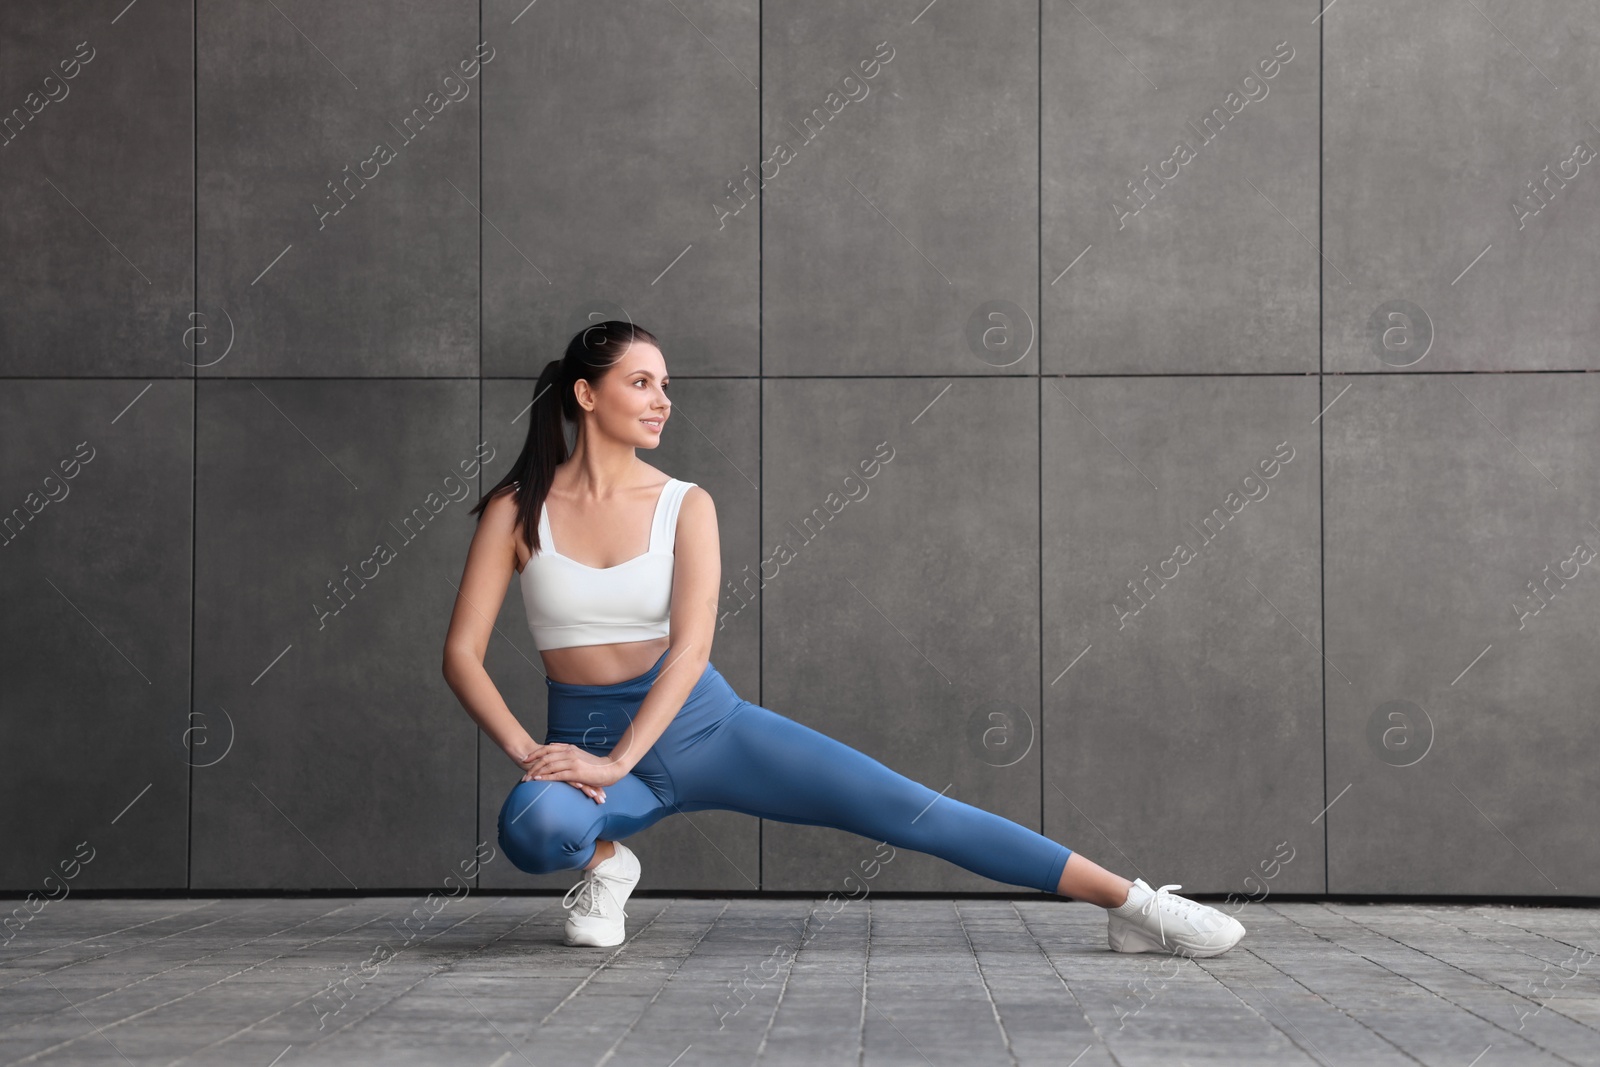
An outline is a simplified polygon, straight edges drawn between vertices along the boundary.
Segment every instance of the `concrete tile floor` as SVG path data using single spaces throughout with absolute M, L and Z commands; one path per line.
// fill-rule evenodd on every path
M 1100 908 L 1037 896 L 1014 900 L 867 897 L 832 912 L 817 899 L 637 897 L 629 903 L 629 940 L 613 950 L 564 947 L 559 897 L 478 893 L 415 912 L 421 898 L 72 899 L 49 903 L 0 950 L 0 1064 L 329 1064 L 612 1065 L 803 1064 L 1066 1065 L 1423 1064 L 1453 1067 L 1600 1063 L 1600 910 L 1492 905 L 1252 903 L 1239 914 L 1250 933 L 1231 953 L 1205 961 L 1109 953 Z

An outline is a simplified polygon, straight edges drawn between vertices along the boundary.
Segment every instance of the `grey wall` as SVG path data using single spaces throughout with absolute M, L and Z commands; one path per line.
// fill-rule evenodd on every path
M 438 674 L 441 644 L 474 521 L 465 512 L 521 447 L 534 374 L 589 317 L 631 317 L 664 337 L 679 416 L 651 462 L 716 496 L 727 581 L 714 661 L 744 697 L 818 728 L 953 796 L 1020 820 L 1121 872 L 1198 893 L 1593 894 L 1600 890 L 1599 661 L 1600 433 L 1595 146 L 1600 145 L 1600 13 L 1580 0 L 1356 3 L 1060 0 L 894 5 L 811 0 L 679 0 L 674 4 L 429 0 L 405 4 L 70 2 L 0 8 L 0 489 L 2 889 L 59 894 L 47 877 L 92 851 L 72 889 L 430 889 L 472 856 L 518 772 L 474 727 Z M 635 839 L 651 889 L 837 889 L 873 843 L 837 831 L 708 812 L 670 819 Z M 542 737 L 543 676 L 512 584 L 487 664 L 514 709 Z M 951 892 L 1001 888 L 942 860 L 902 852 L 877 886 Z M 563 888 L 573 876 L 526 877 L 499 857 L 482 868 L 483 886 Z M 448 85 L 482 41 L 487 62 Z

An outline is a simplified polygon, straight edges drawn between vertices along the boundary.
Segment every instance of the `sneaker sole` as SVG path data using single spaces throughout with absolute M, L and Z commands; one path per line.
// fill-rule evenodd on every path
M 625 930 L 619 931 L 614 935 L 606 935 L 596 931 L 582 931 L 575 933 L 569 929 L 565 935 L 565 944 L 574 947 L 613 947 L 622 943 L 626 938 Z
M 1225 943 L 1191 943 L 1177 937 L 1171 938 L 1171 946 L 1163 945 L 1136 928 L 1125 928 L 1121 930 L 1113 929 L 1108 933 L 1108 941 L 1112 950 L 1123 953 L 1162 952 L 1199 958 L 1208 958 L 1230 950 L 1241 940 L 1245 931 L 1241 929 L 1237 935 Z M 1173 945 L 1181 952 L 1174 952 Z

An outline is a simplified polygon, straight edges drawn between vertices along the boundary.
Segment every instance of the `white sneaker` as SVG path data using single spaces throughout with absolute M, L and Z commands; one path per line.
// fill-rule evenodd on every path
M 1240 922 L 1212 907 L 1169 892 L 1182 886 L 1178 884 L 1164 885 L 1153 891 L 1142 878 L 1135 880 L 1123 905 L 1108 910 L 1108 939 L 1111 950 L 1128 953 L 1163 951 L 1194 957 L 1207 957 L 1221 954 L 1235 945 L 1247 932 Z
M 562 902 L 569 912 L 565 925 L 565 943 L 570 946 L 588 946 L 607 947 L 620 944 L 625 938 L 623 906 L 640 878 L 641 866 L 635 854 L 620 842 L 614 842 L 615 854 L 593 867 L 584 871 L 582 880 L 568 891 Z

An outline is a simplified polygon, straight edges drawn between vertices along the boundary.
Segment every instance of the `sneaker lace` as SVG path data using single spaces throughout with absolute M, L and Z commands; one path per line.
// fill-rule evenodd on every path
M 581 881 L 572 886 L 563 897 L 563 907 L 572 910 L 574 914 L 585 916 L 604 916 L 607 912 L 606 903 L 598 891 L 602 889 L 625 918 L 628 914 L 622 907 L 609 883 L 590 870 L 585 872 Z
M 1183 897 L 1172 894 L 1168 891 L 1182 888 L 1181 884 L 1168 884 L 1155 889 L 1139 909 L 1141 914 L 1147 916 L 1154 913 L 1158 920 L 1158 929 L 1163 944 L 1166 943 L 1163 918 L 1164 914 L 1172 914 L 1178 918 L 1188 920 L 1205 914 L 1206 906 Z

